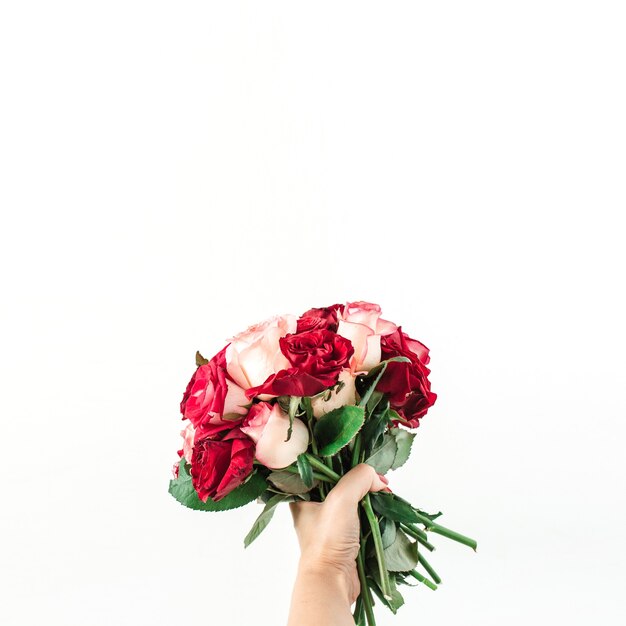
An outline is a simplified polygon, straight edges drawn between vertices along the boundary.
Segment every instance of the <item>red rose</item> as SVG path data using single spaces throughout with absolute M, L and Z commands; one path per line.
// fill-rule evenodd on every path
M 337 311 L 343 311 L 344 306 L 339 304 L 335 304 L 328 307 L 318 308 L 313 308 L 304 313 L 297 321 L 297 333 L 307 332 L 313 330 L 319 330 L 324 329 L 336 332 L 338 325 Z
M 437 395 L 430 390 L 430 382 L 428 378 L 430 371 L 426 364 L 430 361 L 428 348 L 416 340 L 412 339 L 398 327 L 394 333 L 381 337 L 381 356 L 383 360 L 398 356 L 408 357 L 409 362 L 394 362 L 388 363 L 384 374 L 377 386 L 377 390 L 388 394 L 391 406 L 402 417 L 402 423 L 410 427 L 418 427 L 420 419 L 435 402 Z
M 326 388 L 336 384 L 339 372 L 348 365 L 349 360 L 355 351 L 349 340 L 328 330 L 314 330 L 307 332 L 288 335 L 280 339 L 281 350 L 292 366 L 318 379 Z
M 311 331 L 287 335 L 279 339 L 281 351 L 293 367 L 273 374 L 261 385 L 246 391 L 249 397 L 260 394 L 312 396 L 336 384 L 340 372 L 347 366 L 354 350 L 350 341 L 335 333 L 327 330 L 315 330 Z
M 221 499 L 241 484 L 252 473 L 255 446 L 253 441 L 237 428 L 229 431 L 219 440 L 208 437 L 203 438 L 196 441 L 193 449 L 191 465 L 192 483 L 201 501 L 205 502 L 209 497 L 216 501 Z
M 298 368 L 290 368 L 271 375 L 262 385 L 248 389 L 246 393 L 250 398 L 257 395 L 267 394 L 271 396 L 280 396 L 284 395 L 299 396 L 311 396 L 315 395 L 326 388 L 318 379 L 305 372 L 300 371 Z
M 222 417 L 226 415 L 233 417 L 238 415 L 243 416 L 248 410 L 243 406 L 249 403 L 243 389 L 229 378 L 226 370 L 225 347 L 207 363 L 197 368 L 188 385 L 181 401 L 180 409 L 184 419 L 189 419 L 195 427 L 211 423 L 220 422 Z

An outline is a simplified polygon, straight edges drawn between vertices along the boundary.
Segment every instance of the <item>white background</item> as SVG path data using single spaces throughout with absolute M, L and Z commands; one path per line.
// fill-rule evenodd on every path
M 182 508 L 166 492 L 179 441 L 178 402 L 193 370 L 195 349 L 213 355 L 230 335 L 272 314 L 357 299 L 380 302 L 386 316 L 431 347 L 432 383 L 440 398 L 421 425 L 411 462 L 390 477 L 393 489 L 426 509 L 443 509 L 444 523 L 479 540 L 478 553 L 440 539 L 431 560 L 445 581 L 437 592 L 413 588 L 396 618 L 378 606 L 381 625 L 619 624 L 624 613 L 626 507 L 624 497 L 625 379 L 624 232 L 626 144 L 625 15 L 621 2 L 130 2 L 3 2 L 0 17 L 1 314 L 2 452 L 0 623 L 10 626 L 285 625 L 298 551 L 288 510 L 280 510 L 260 540 L 244 552 L 242 539 L 259 511 L 257 504 L 227 514 L 202 514 Z

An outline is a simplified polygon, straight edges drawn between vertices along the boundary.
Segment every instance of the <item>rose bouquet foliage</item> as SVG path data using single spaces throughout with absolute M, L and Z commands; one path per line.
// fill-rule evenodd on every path
M 182 431 L 183 443 L 168 491 L 182 504 L 195 510 L 214 511 L 233 509 L 257 500 L 265 506 L 244 541 L 246 547 L 267 527 L 278 503 L 303 500 L 323 501 L 334 484 L 354 466 L 365 461 L 382 475 L 403 465 L 409 457 L 416 427 L 437 398 L 429 386 L 429 348 L 406 334 L 401 327 L 381 317 L 381 306 L 364 301 L 311 309 L 299 317 L 291 315 L 275 316 L 236 335 L 210 361 L 196 353 L 196 370 L 185 390 L 180 408 L 187 427 Z M 398 587 L 417 581 L 434 590 L 441 581 L 423 553 L 434 549 L 428 533 L 436 533 L 476 549 L 475 541 L 438 524 L 440 513 L 428 514 L 394 493 L 368 493 L 361 502 L 361 548 L 356 562 L 362 589 L 353 613 L 356 624 L 374 624 L 372 591 L 394 614 L 404 601 Z

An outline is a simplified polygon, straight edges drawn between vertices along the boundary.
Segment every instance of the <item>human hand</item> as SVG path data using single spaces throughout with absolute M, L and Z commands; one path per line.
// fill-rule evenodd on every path
M 289 503 L 301 551 L 300 570 L 330 578 L 336 577 L 351 604 L 355 602 L 360 592 L 360 587 L 356 564 L 360 541 L 360 528 L 358 510 L 358 503 L 370 491 L 388 490 L 387 481 L 370 466 L 362 462 L 346 473 L 330 491 L 324 502 L 305 502 Z

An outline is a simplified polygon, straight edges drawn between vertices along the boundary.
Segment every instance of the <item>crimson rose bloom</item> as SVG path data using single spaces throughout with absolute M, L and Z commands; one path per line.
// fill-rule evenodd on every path
M 221 499 L 241 484 L 252 473 L 255 446 L 253 441 L 240 430 L 236 428 L 229 431 L 219 440 L 209 437 L 202 438 L 196 441 L 193 449 L 191 465 L 192 484 L 201 501 L 205 502 L 209 497 L 216 501 Z
M 231 380 L 226 369 L 226 346 L 207 363 L 197 368 L 187 386 L 180 405 L 180 409 L 184 419 L 189 419 L 196 428 L 212 423 L 219 422 L 224 415 L 228 415 L 232 418 L 245 415 L 248 409 L 244 406 L 248 401 L 242 388 Z
M 388 362 L 385 372 L 377 386 L 377 390 L 388 394 L 391 406 L 401 417 L 404 424 L 409 427 L 415 428 L 419 426 L 419 420 L 435 402 L 437 395 L 430 390 L 430 382 L 428 378 L 430 371 L 427 365 L 430 359 L 428 348 L 418 341 L 411 338 L 398 327 L 394 333 L 381 337 L 381 359 L 384 360 L 398 356 L 408 357 L 409 362 Z
M 355 351 L 349 340 L 328 330 L 314 330 L 309 332 L 287 335 L 279 340 L 281 350 L 292 365 L 302 371 L 310 374 L 322 382 L 326 388 L 336 384 L 339 372 L 348 365 L 349 360 Z
M 271 376 L 260 386 L 247 390 L 248 397 L 259 394 L 312 396 L 336 384 L 341 370 L 349 366 L 349 361 L 355 351 L 349 340 L 328 330 L 313 330 L 306 332 L 286 335 L 279 340 L 281 350 L 293 367 L 279 372 Z
M 208 413 L 222 414 L 227 391 L 225 354 L 226 348 L 224 348 L 207 363 L 197 368 L 187 386 L 180 405 L 181 414 L 197 427 Z
M 324 329 L 336 332 L 338 327 L 337 311 L 343 311 L 345 305 L 335 304 L 328 307 L 318 308 L 313 308 L 304 313 L 297 321 L 297 333 L 305 332 L 318 329 L 319 330 Z

